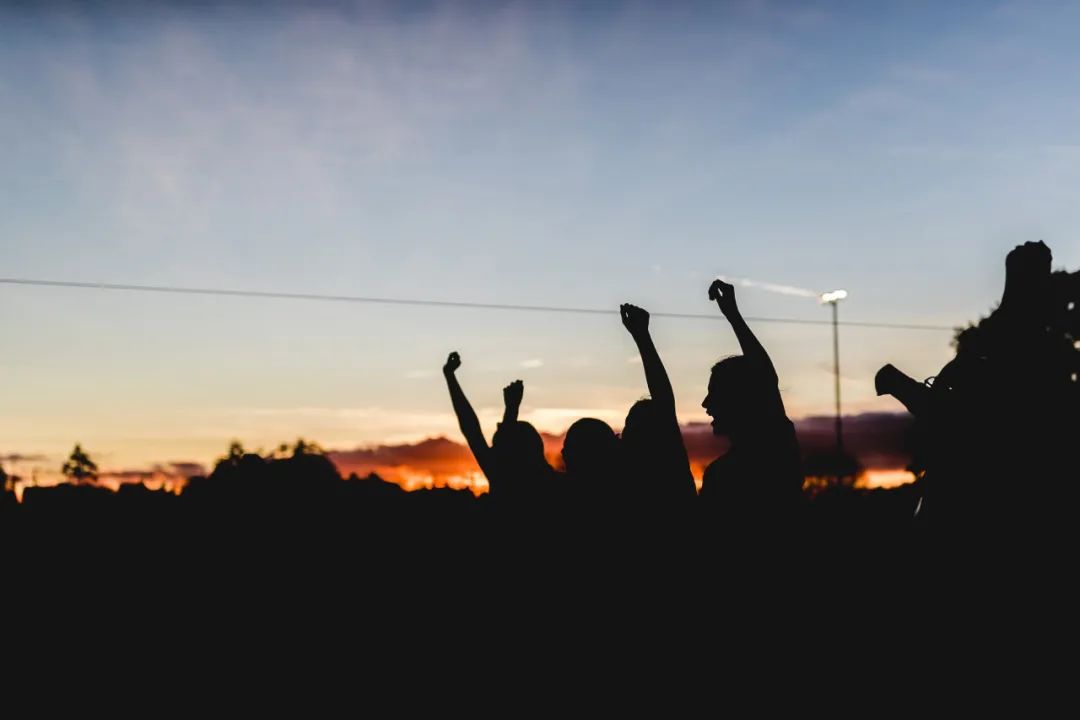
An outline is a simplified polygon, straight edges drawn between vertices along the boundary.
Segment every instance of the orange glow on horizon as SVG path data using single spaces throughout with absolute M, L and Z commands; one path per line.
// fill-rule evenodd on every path
M 916 479 L 913 473 L 904 469 L 872 469 L 866 471 L 859 479 L 857 486 L 868 489 L 889 489 L 912 483 Z
M 385 481 L 397 485 L 407 492 L 439 488 L 471 491 L 476 497 L 489 492 L 488 482 L 478 468 L 463 467 L 457 473 L 448 473 L 444 467 L 439 471 L 411 466 L 378 466 L 367 469 L 367 473 L 374 473 Z M 152 491 L 163 491 L 180 496 L 188 482 L 185 478 L 157 472 L 136 480 L 104 475 L 94 484 L 117 493 L 124 484 L 140 484 Z M 901 469 L 876 469 L 867 471 L 859 477 L 856 486 L 865 489 L 892 489 L 915 481 L 914 475 L 909 471 Z M 702 462 L 692 462 L 691 467 L 696 487 L 700 493 L 702 483 L 702 477 L 706 464 Z M 29 484 L 20 481 L 15 487 L 17 502 L 22 501 L 24 491 Z M 37 486 L 44 487 L 63 484 L 59 482 L 43 482 Z M 343 478 L 350 473 L 342 472 Z
M 343 451 L 329 451 L 328 456 L 344 479 L 353 474 L 363 479 L 372 474 L 409 492 L 424 489 L 447 488 L 455 490 L 467 490 L 478 496 L 489 492 L 488 483 L 467 447 L 461 443 L 442 436 L 410 444 Z M 158 466 L 150 470 L 104 470 L 95 484 L 117 492 L 125 484 L 141 484 L 149 490 L 181 494 L 188 483 L 187 478 Z M 690 466 L 697 490 L 701 490 L 703 476 L 707 467 L 724 449 L 711 435 L 684 431 Z M 855 486 L 862 489 L 892 489 L 912 482 L 916 479 L 911 472 L 898 468 L 867 469 L 856 481 Z M 67 481 L 59 472 L 35 473 L 31 481 L 23 478 L 15 484 L 16 497 L 21 502 L 26 487 L 56 485 Z M 545 456 L 552 467 L 559 471 L 563 470 L 561 454 L 563 436 L 543 434 Z

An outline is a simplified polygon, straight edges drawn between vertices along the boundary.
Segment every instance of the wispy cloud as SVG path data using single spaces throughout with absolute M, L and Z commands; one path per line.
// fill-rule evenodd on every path
M 19 453 L 13 453 L 5 455 L 0 455 L 0 462 L 5 463 L 42 462 L 48 461 L 49 456 L 38 453 L 23 454 Z
M 136 23 L 119 23 L 114 30 L 124 41 L 103 44 L 95 9 L 39 18 L 43 27 L 56 27 L 64 42 L 42 44 L 29 51 L 25 67 L 32 68 L 34 90 L 0 113 L 0 128 L 13 132 L 34 127 L 49 135 L 44 140 L 66 153 L 66 170 L 84 197 L 131 232 L 124 237 L 145 242 L 164 233 L 198 238 L 238 205 L 273 209 L 286 194 L 294 211 L 333 217 L 346 210 L 357 180 L 392 163 L 424 161 L 438 145 L 448 127 L 458 127 L 476 112 L 491 112 L 536 89 L 519 87 L 519 76 L 533 74 L 541 67 L 526 37 L 526 8 L 513 4 L 492 12 L 472 12 L 447 6 L 428 13 L 403 13 L 369 4 L 353 13 L 288 5 L 268 14 L 240 12 L 230 19 L 230 33 L 218 32 L 199 11 L 143 12 Z M 44 115 L 67 117 L 64 123 L 41 123 Z

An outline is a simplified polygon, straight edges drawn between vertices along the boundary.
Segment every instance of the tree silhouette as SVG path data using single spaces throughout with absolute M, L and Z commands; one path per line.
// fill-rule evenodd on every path
M 310 455 L 320 456 L 325 454 L 323 449 L 317 443 L 305 441 L 303 438 L 299 438 L 292 449 L 293 453 L 293 457 L 300 457 Z
M 62 468 L 62 472 L 69 482 L 76 485 L 96 481 L 98 474 L 98 467 L 83 450 L 81 445 L 77 444 Z
M 239 465 L 246 452 L 242 445 L 239 441 L 234 440 L 230 444 L 226 456 L 218 461 L 218 465 L 223 464 L 233 466 Z

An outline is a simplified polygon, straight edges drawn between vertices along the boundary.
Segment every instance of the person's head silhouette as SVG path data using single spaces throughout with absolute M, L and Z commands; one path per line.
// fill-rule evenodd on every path
M 563 460 L 568 474 L 579 478 L 596 479 L 611 475 L 617 471 L 619 456 L 619 439 L 608 424 L 595 418 L 583 418 L 572 424 L 566 434 L 562 451 Z
M 773 406 L 770 398 L 775 392 L 775 386 L 766 381 L 745 356 L 740 355 L 724 358 L 712 367 L 706 396 L 701 404 L 712 419 L 713 434 L 729 436 L 733 441 L 750 433 L 766 421 Z
M 641 502 L 649 502 L 660 497 L 669 497 L 693 486 L 681 482 L 690 478 L 677 422 L 670 409 L 650 398 L 644 398 L 634 403 L 628 412 L 620 439 L 620 445 L 624 474 L 619 490 L 621 494 Z
M 516 421 L 501 423 L 493 436 L 492 449 L 500 471 L 511 475 L 530 476 L 551 469 L 545 457 L 543 440 L 538 431 L 529 422 Z
M 667 418 L 653 400 L 649 398 L 644 398 L 634 403 L 628 411 L 621 436 L 624 450 L 647 450 L 649 441 L 658 437 L 662 431 L 663 425 Z

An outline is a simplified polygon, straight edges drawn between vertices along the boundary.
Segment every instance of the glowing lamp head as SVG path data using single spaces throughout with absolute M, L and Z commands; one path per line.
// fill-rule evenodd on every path
M 845 290 L 840 289 L 823 293 L 820 296 L 820 302 L 823 304 L 835 304 L 842 300 L 847 298 L 848 294 Z

